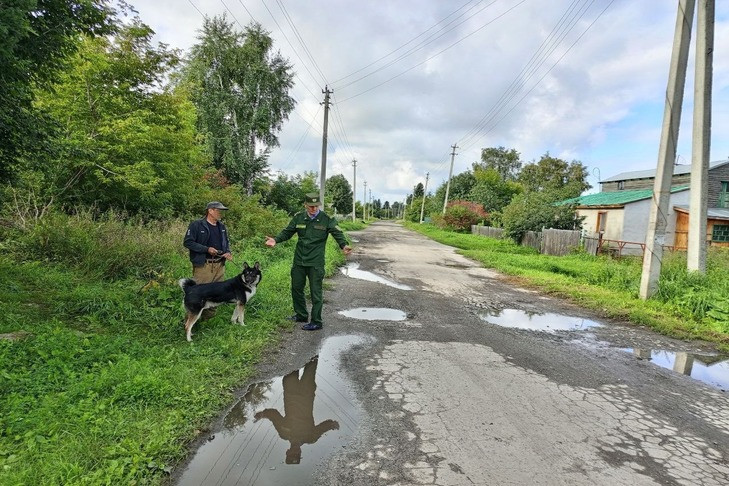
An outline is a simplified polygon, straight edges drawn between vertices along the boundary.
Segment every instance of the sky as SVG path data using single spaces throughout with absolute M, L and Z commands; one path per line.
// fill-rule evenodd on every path
M 449 176 L 452 146 L 456 144 L 453 175 L 470 169 L 484 147 L 516 148 L 525 164 L 536 161 L 545 153 L 587 166 L 592 192 L 600 191 L 598 181 L 626 171 L 656 168 L 678 0 L 208 0 L 131 0 L 141 19 L 156 32 L 156 40 L 187 53 L 197 40 L 204 16 L 224 15 L 240 29 L 255 19 L 272 35 L 275 47 L 293 65 L 295 109 L 279 134 L 280 145 L 270 153 L 271 171 L 292 175 L 321 169 L 324 86 L 333 91 L 328 123 L 327 177 L 342 173 L 351 184 L 356 159 L 356 196 L 362 202 L 367 181 L 367 198 L 401 202 L 429 173 L 428 192 L 435 191 Z M 729 159 L 729 2 L 716 1 L 711 161 Z M 690 164 L 694 77 L 694 29 L 687 76 L 677 154 L 678 163 Z

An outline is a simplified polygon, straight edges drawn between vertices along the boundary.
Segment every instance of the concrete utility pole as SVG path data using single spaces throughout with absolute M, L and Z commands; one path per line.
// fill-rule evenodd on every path
M 679 0 L 679 5 L 668 82 L 659 150 L 658 163 L 655 180 L 649 221 L 646 238 L 646 245 L 639 294 L 642 299 L 649 299 L 656 291 L 660 274 L 670 194 L 670 189 L 676 152 L 686 74 L 686 70 L 695 0 Z
M 712 113 L 712 83 L 714 36 L 714 0 L 698 0 L 696 44 L 694 102 L 692 146 L 692 163 L 690 183 L 690 197 L 687 260 L 687 270 L 705 273 L 706 269 L 707 242 L 708 178 Z
M 424 205 L 427 192 L 427 188 L 429 177 L 429 173 L 430 172 L 426 173 L 426 179 L 424 189 L 423 198 L 421 206 L 420 220 L 419 223 L 421 224 L 423 223 L 424 209 Z
M 367 198 L 367 181 L 364 181 L 364 185 L 363 204 L 363 220 L 367 220 L 366 208 Z
M 357 163 L 356 159 L 353 159 L 353 204 L 352 221 L 355 222 L 356 220 L 356 169 Z
M 450 184 L 451 182 L 452 175 L 454 163 L 454 158 L 456 154 L 455 150 L 459 147 L 455 144 L 451 146 L 453 150 L 451 154 L 451 161 L 449 175 L 447 183 L 444 202 L 443 211 L 443 215 L 445 215 L 448 201 Z
M 370 187 L 369 192 L 369 196 L 370 206 L 369 215 L 371 219 L 373 216 L 373 209 L 372 196 L 372 192 Z
M 320 198 L 322 209 L 324 206 L 325 186 L 326 178 L 326 169 L 327 147 L 327 138 L 329 105 L 330 107 L 329 95 L 334 91 L 328 90 L 328 86 L 325 86 L 325 90 L 321 91 L 325 95 L 323 103 L 324 107 L 323 134 L 322 146 L 320 186 Z

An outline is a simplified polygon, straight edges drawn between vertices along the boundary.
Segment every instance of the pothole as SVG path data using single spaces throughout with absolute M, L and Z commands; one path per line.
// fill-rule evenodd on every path
M 599 327 L 603 325 L 598 322 L 579 317 L 562 315 L 551 313 L 529 313 L 521 310 L 513 309 L 506 309 L 502 310 L 479 314 L 480 318 L 488 323 L 504 327 L 543 332 L 570 331 L 584 330 L 594 327 Z
M 625 348 L 620 350 L 634 354 L 638 359 L 647 360 L 654 364 L 677 372 L 724 390 L 729 390 L 729 356 L 692 353 L 688 352 L 635 348 Z
M 407 314 L 401 310 L 389 308 L 369 308 L 362 307 L 343 311 L 339 311 L 339 314 L 351 318 L 365 320 L 377 320 L 398 321 L 402 321 L 407 318 Z
M 223 419 L 223 429 L 212 436 L 210 440 L 199 448 L 178 481 L 179 485 L 224 484 L 267 485 L 308 485 L 315 465 L 329 455 L 345 446 L 358 428 L 362 409 L 351 390 L 351 382 L 339 369 L 342 353 L 355 345 L 366 343 L 366 337 L 350 335 L 327 338 L 319 354 L 300 369 L 294 370 L 284 376 L 253 384 Z
M 412 287 L 392 281 L 368 271 L 359 270 L 360 263 L 352 262 L 340 268 L 341 272 L 345 275 L 349 277 L 379 283 L 402 290 L 412 290 Z

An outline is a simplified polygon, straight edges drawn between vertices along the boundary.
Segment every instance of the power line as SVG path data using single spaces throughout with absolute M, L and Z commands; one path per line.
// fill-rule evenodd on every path
M 287 9 L 280 0 L 276 0 L 276 1 L 286 20 L 297 38 L 302 46 L 306 55 L 307 55 L 316 70 L 325 82 L 327 84 L 329 84 L 325 76 L 309 49 L 295 24 L 288 13 Z
M 498 16 L 452 44 L 433 55 L 418 63 L 404 71 L 366 90 L 351 96 L 340 101 L 339 103 L 342 103 L 362 95 L 375 89 L 405 74 L 410 71 L 434 58 L 458 44 L 467 38 L 473 35 L 492 23 L 504 16 L 526 1 L 527 0 L 522 0 Z

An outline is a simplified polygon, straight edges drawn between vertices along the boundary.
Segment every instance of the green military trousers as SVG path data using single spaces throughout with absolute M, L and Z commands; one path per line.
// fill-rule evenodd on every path
M 299 319 L 305 319 L 308 315 L 305 296 L 304 292 L 307 278 L 308 278 L 310 290 L 310 297 L 312 302 L 311 317 L 310 322 L 322 324 L 323 290 L 323 281 L 325 272 L 323 267 L 294 265 L 291 270 L 291 290 L 294 312 Z

